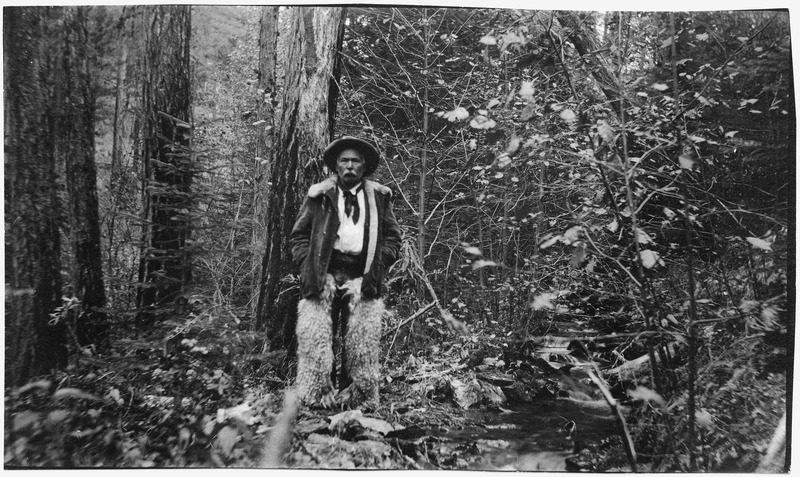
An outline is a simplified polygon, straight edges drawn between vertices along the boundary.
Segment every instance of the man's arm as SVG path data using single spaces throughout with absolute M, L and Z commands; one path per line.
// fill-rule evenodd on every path
M 392 200 L 391 196 L 386 196 L 385 201 L 383 219 L 384 240 L 382 250 L 382 257 L 384 269 L 387 269 L 393 265 L 398 258 L 399 254 L 402 236 L 399 225 L 393 211 Z
M 302 205 L 299 213 L 290 235 L 291 250 L 293 262 L 296 267 L 301 268 L 309 252 L 309 247 L 311 236 L 313 218 L 312 207 L 312 198 L 306 197 Z

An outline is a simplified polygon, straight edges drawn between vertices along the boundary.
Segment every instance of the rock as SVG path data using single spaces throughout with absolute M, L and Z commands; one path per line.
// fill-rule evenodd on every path
M 385 437 L 388 438 L 394 438 L 410 440 L 417 439 L 423 437 L 427 435 L 427 430 L 422 428 L 418 426 L 412 426 L 405 428 L 398 426 L 398 429 L 388 432 Z
M 516 382 L 511 385 L 503 387 L 502 390 L 506 398 L 509 403 L 529 403 L 533 401 L 533 396 L 528 391 L 521 383 Z
M 333 432 L 343 433 L 349 428 L 355 426 L 359 426 L 376 432 L 382 435 L 384 435 L 398 428 L 402 428 L 402 426 L 394 426 L 386 421 L 380 419 L 364 416 L 361 410 L 349 410 L 330 417 L 330 422 L 328 429 Z
M 305 449 L 321 467 L 345 469 L 351 468 L 388 469 L 394 467 L 391 457 L 391 446 L 384 442 L 369 440 L 354 442 L 345 441 L 335 436 L 326 436 L 319 434 L 310 434 L 304 445 Z
M 309 420 L 304 419 L 297 422 L 295 426 L 295 432 L 299 433 L 302 436 L 306 436 L 313 433 L 328 433 L 329 429 L 328 423 L 322 418 L 307 419 Z
M 512 385 L 515 381 L 514 377 L 509 374 L 500 373 L 496 372 L 485 372 L 477 374 L 477 378 L 494 385 L 503 387 Z
M 466 383 L 456 379 L 450 382 L 456 403 L 463 409 L 467 409 L 479 405 L 498 406 L 506 403 L 506 397 L 499 387 L 489 383 L 476 379 Z
M 561 453 L 549 451 L 545 451 L 530 454 L 526 454 L 520 457 L 510 470 L 525 471 L 535 471 L 558 472 L 562 472 L 566 470 L 570 470 L 565 460 L 565 456 Z

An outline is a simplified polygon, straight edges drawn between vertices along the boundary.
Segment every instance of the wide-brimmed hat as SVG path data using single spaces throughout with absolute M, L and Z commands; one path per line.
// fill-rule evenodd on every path
M 354 149 L 358 151 L 363 155 L 365 162 L 364 176 L 369 176 L 377 169 L 380 158 L 380 154 L 376 148 L 369 142 L 352 136 L 343 136 L 329 143 L 323 153 L 323 159 L 329 170 L 336 171 L 336 162 L 340 152 L 346 149 Z

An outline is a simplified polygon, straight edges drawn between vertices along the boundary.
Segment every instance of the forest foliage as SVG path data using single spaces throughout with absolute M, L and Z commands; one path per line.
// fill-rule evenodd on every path
M 334 135 L 355 135 L 374 141 L 384 158 L 375 178 L 393 189 L 395 211 L 404 235 L 401 257 L 388 274 L 386 302 L 394 311 L 385 323 L 386 385 L 442 359 L 521 374 L 530 360 L 540 357 L 566 375 L 576 363 L 594 363 L 617 401 L 640 403 L 627 414 L 633 445 L 651 470 L 755 470 L 788 407 L 794 332 L 795 108 L 787 11 L 597 12 L 419 7 L 381 8 L 354 6 L 344 9 L 344 32 L 338 47 Z M 9 347 L 29 324 L 18 270 L 6 270 L 6 466 L 253 466 L 261 440 L 273 423 L 293 371 L 293 347 L 258 319 L 269 216 L 284 213 L 266 208 L 279 143 L 273 141 L 282 117 L 291 7 L 278 10 L 275 91 L 264 91 L 260 7 L 199 6 L 154 17 L 150 6 L 97 6 L 78 9 L 90 92 L 99 243 L 105 306 L 82 302 L 74 285 L 63 285 L 63 300 L 41 315 L 65 329 L 70 366 L 48 372 L 33 368 L 20 383 L 9 370 Z M 76 196 L 71 159 L 60 150 L 21 144 L 6 165 L 6 258 L 30 258 L 26 236 L 7 233 L 18 215 L 41 223 L 30 233 L 51 237 L 65 278 L 79 261 L 75 237 L 84 229 L 69 201 Z M 14 77 L 5 79 L 6 98 L 23 86 L 42 98 L 57 98 L 54 80 L 12 61 Z M 11 59 L 10 42 L 30 41 L 45 28 L 12 24 L 5 13 L 5 57 Z M 6 99 L 6 134 L 22 138 L 32 126 L 19 118 L 27 106 Z M 150 160 L 147 128 L 170 129 L 170 154 Z M 481 405 L 481 392 L 452 379 L 450 396 L 464 408 Z M 168 43 L 152 26 L 172 14 L 183 24 L 182 43 Z M 92 312 L 102 311 L 102 340 L 78 340 L 76 333 Z M 36 167 L 53 168 L 47 198 L 25 187 Z M 73 7 L 28 10 L 28 16 L 73 21 Z M 533 350 L 548 336 L 563 338 L 570 348 L 551 354 Z M 159 279 L 172 283 L 169 300 L 142 299 Z M 148 89 L 177 77 L 184 82 L 163 87 L 188 94 L 157 99 Z M 182 100 L 186 118 L 149 103 Z M 296 276 L 281 276 L 282 299 L 296 292 Z M 166 248 L 180 259 L 174 274 L 161 265 Z M 53 165 L 25 166 L 24 154 L 50 157 Z M 421 396 L 437 395 L 443 383 L 431 378 L 429 389 L 413 388 Z M 26 208 L 45 199 L 59 204 L 45 210 Z M 159 49 L 171 46 L 175 61 L 171 66 Z M 153 241 L 157 223 L 172 234 Z M 148 112 L 161 111 L 162 126 L 154 126 Z M 33 51 L 48 53 L 43 39 Z

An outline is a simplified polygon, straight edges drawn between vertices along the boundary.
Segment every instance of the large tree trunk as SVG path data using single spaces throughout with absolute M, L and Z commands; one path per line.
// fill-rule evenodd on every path
M 47 16 L 55 11 L 39 8 L 6 7 L 4 13 L 5 167 L 5 271 L 6 289 L 5 334 L 6 384 L 20 384 L 32 376 L 66 365 L 64 324 L 50 325 L 51 315 L 61 304 L 61 278 L 60 239 L 57 225 L 58 207 L 55 167 L 52 103 L 53 64 L 47 60 L 53 49 L 49 43 L 56 28 Z
M 116 241 L 118 212 L 121 206 L 122 186 L 122 170 L 125 129 L 124 111 L 126 107 L 127 97 L 126 93 L 129 46 L 127 31 L 127 21 L 130 10 L 124 6 L 119 21 L 116 27 L 118 31 L 117 36 L 118 44 L 115 101 L 114 109 L 110 175 L 108 200 L 110 205 L 106 218 L 106 231 L 108 243 L 108 253 L 106 263 L 109 278 L 113 274 L 116 258 L 115 247 L 117 246 Z
M 259 40 L 259 72 L 258 89 L 260 93 L 258 97 L 259 101 L 257 108 L 259 125 L 256 140 L 256 156 L 254 190 L 254 211 L 253 244 L 258 247 L 263 245 L 266 232 L 268 189 L 269 174 L 271 170 L 270 165 L 274 162 L 275 110 L 277 93 L 276 88 L 277 50 L 279 6 L 263 6 L 261 10 Z M 254 287 L 252 303 L 252 309 L 256 312 L 260 287 Z M 261 278 L 261 263 L 254 265 L 256 272 L 254 282 Z M 261 261 L 254 257 L 254 261 Z
M 190 221 L 192 170 L 191 141 L 192 126 L 189 46 L 191 29 L 190 6 L 144 7 L 145 35 L 143 102 L 143 160 L 145 164 L 146 198 L 148 214 L 148 248 L 143 252 L 140 279 L 143 286 L 139 295 L 139 307 L 143 309 L 141 317 L 145 323 L 152 321 L 155 308 L 172 303 L 180 294 L 191 277 L 191 267 L 185 244 L 190 235 Z
M 63 31 L 64 35 L 61 80 L 56 85 L 60 101 L 56 107 L 60 108 L 56 123 L 57 130 L 58 152 L 65 164 L 72 257 L 72 295 L 80 300 L 81 312 L 78 316 L 75 329 L 78 342 L 81 346 L 104 344 L 107 333 L 107 316 L 103 310 L 106 300 L 102 269 L 98 207 L 94 133 L 94 101 L 89 74 L 86 7 L 65 8 Z
M 289 236 L 304 193 L 310 183 L 321 178 L 323 169 L 320 154 L 332 138 L 337 90 L 335 72 L 343 34 L 344 8 L 295 7 L 291 13 L 289 38 L 285 60 L 286 70 L 280 127 L 271 174 L 272 185 L 269 191 L 266 240 L 257 310 L 257 327 L 267 326 L 267 335 L 273 348 L 289 347 L 293 336 L 297 298 L 297 287 L 291 288 L 285 278 L 293 273 L 289 243 Z
M 556 11 L 556 18 L 564 30 L 567 38 L 574 45 L 576 50 L 590 67 L 593 77 L 611 104 L 616 114 L 620 114 L 620 96 L 619 87 L 614 72 L 601 61 L 593 34 L 586 23 L 580 19 L 579 12 L 571 11 Z

